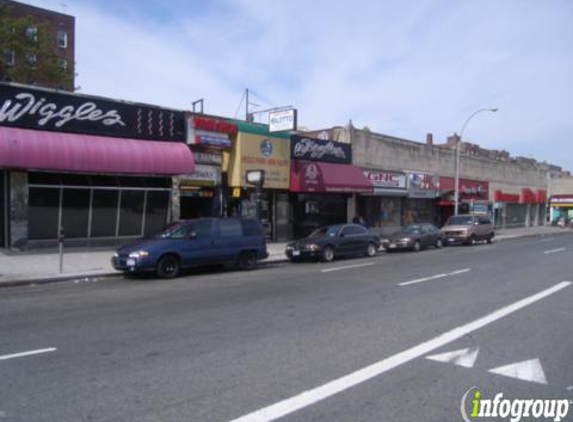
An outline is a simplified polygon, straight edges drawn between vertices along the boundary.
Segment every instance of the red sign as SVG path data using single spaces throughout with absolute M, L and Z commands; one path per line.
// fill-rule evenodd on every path
M 479 200 L 488 199 L 489 195 L 489 182 L 466 179 L 459 179 L 459 187 L 460 199 L 465 200 Z M 454 190 L 455 179 L 450 177 L 444 177 L 440 176 L 440 189 L 443 191 Z
M 536 195 L 537 203 L 546 203 L 547 199 L 547 191 L 542 189 L 538 190 L 537 189 Z
M 527 188 L 523 188 L 522 187 L 520 196 L 519 203 L 523 204 L 527 204 L 536 203 L 536 198 L 537 200 L 536 194 L 531 189 Z
M 512 194 L 504 193 L 503 191 L 499 190 L 495 190 L 494 195 L 494 201 L 497 202 L 506 202 L 515 203 L 519 202 L 520 196 L 517 194 Z
M 193 116 L 193 127 L 197 130 L 202 130 L 212 132 L 220 132 L 229 134 L 233 135 L 238 132 L 238 128 L 237 124 L 233 123 L 223 120 L 209 117 L 197 116 Z

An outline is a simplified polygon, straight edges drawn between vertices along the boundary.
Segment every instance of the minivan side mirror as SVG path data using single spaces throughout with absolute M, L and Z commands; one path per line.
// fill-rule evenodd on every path
M 197 237 L 197 233 L 193 231 L 194 232 L 188 233 L 190 234 L 186 237 L 189 239 L 196 239 Z
M 479 221 L 475 221 L 474 224 L 475 225 L 479 225 L 480 224 Z

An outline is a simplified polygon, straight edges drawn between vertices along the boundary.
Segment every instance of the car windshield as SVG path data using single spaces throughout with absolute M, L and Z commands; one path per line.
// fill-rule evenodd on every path
M 465 225 L 472 224 L 473 222 L 473 217 L 471 216 L 454 216 L 449 219 L 446 225 Z
M 333 237 L 337 235 L 341 227 L 342 226 L 336 225 L 332 226 L 325 226 L 318 229 L 313 232 L 308 236 L 309 238 L 326 237 Z
M 410 226 L 405 226 L 402 231 L 405 233 L 415 233 L 420 232 L 421 228 L 419 225 L 408 225 Z
M 170 226 L 166 229 L 160 233 L 153 237 L 159 239 L 180 239 L 185 238 L 192 229 L 192 225 L 188 224 L 181 223 L 177 223 Z

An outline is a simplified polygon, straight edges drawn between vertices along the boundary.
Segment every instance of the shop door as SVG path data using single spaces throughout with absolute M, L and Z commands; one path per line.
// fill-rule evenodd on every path
M 7 181 L 6 172 L 0 169 L 0 248 L 6 248 L 6 236 L 7 228 L 6 230 L 7 220 L 7 211 L 8 201 L 6 200 L 7 194 Z

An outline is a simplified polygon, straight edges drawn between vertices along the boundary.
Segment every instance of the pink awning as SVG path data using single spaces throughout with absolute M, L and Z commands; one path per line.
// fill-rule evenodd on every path
M 194 161 L 191 151 L 185 143 L 153 141 L 146 141 L 130 139 L 23 129 L 8 127 L 0 127 L 0 167 L 22 169 L 54 170 L 63 171 L 126 174 L 173 175 L 193 173 Z
M 348 164 L 337 164 L 322 162 L 312 162 L 300 160 L 294 160 L 291 169 L 291 191 L 296 192 L 326 192 L 349 193 L 372 193 L 374 190 L 372 183 L 365 177 L 361 168 Z

